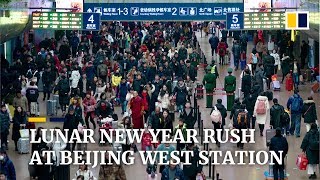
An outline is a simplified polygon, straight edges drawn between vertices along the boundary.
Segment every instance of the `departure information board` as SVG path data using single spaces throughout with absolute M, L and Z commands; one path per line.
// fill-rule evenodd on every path
M 286 17 L 284 12 L 249 12 L 245 13 L 227 13 L 227 21 L 226 26 L 228 30 L 255 30 L 259 29 L 262 30 L 268 30 L 273 29 L 271 30 L 280 29 L 285 29 L 286 25 Z
M 266 12 L 260 13 L 262 12 L 258 12 L 256 13 L 244 13 L 244 29 L 246 30 L 255 29 L 253 30 L 259 29 L 263 30 L 274 29 L 285 29 L 286 20 L 284 12 Z
M 85 13 L 63 12 L 33 12 L 32 15 L 32 28 L 37 29 L 43 29 L 64 30 L 86 30 L 95 31 L 99 30 L 100 26 L 100 14 L 98 13 Z

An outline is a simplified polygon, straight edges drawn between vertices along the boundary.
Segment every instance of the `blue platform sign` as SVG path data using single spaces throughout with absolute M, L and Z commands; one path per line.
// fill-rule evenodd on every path
M 100 15 L 101 17 L 100 13 L 83 13 L 83 30 L 92 31 L 99 31 L 100 29 Z
M 227 13 L 226 28 L 229 30 L 240 30 L 244 29 L 244 14 L 242 13 Z
M 244 8 L 243 3 L 84 3 L 84 12 L 92 13 L 93 12 L 101 14 L 101 20 L 104 21 L 215 21 L 226 20 L 227 13 L 232 13 L 243 12 Z

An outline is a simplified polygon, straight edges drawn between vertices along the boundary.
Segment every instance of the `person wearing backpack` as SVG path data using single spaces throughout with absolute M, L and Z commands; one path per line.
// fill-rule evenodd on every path
M 281 118 L 283 113 L 284 113 L 284 107 L 278 103 L 278 99 L 274 98 L 273 101 L 274 105 L 271 107 L 270 112 L 270 126 L 274 129 L 278 128 L 282 128 Z
M 298 139 L 300 137 L 301 119 L 303 103 L 303 100 L 298 93 L 299 93 L 299 90 L 295 88 L 294 93 L 288 100 L 287 103 L 287 110 L 288 108 L 291 112 L 291 121 L 290 134 L 293 135 L 295 134 Z
M 246 108 L 248 112 L 248 124 L 249 128 L 255 129 L 255 124 L 256 120 L 253 116 L 254 109 L 256 100 L 257 100 L 257 97 L 253 95 L 253 92 L 252 89 L 247 97 L 246 96 L 242 103 L 246 105 Z M 250 125 L 251 123 L 251 127 Z
M 210 116 L 212 121 L 213 127 L 215 134 L 215 140 L 218 147 L 220 147 L 220 143 L 217 138 L 216 133 L 217 135 L 217 129 L 222 129 L 222 134 L 223 132 L 223 127 L 225 124 L 225 118 L 227 117 L 227 113 L 225 108 L 222 104 L 222 100 L 218 98 L 216 106 L 213 107 L 211 111 Z M 223 136 L 223 134 L 220 135 Z
M 310 130 L 312 122 L 313 123 L 317 123 L 317 117 L 316 106 L 312 96 L 308 97 L 308 100 L 304 101 L 304 103 L 302 109 L 302 117 L 304 118 L 304 122 L 306 125 L 307 133 Z
M 239 134 L 240 140 L 237 144 L 237 148 L 238 147 L 241 149 L 243 149 L 244 143 L 241 143 L 241 142 L 243 139 L 241 131 L 243 129 L 247 129 L 249 127 L 248 124 L 248 114 L 246 110 L 245 104 L 241 104 L 240 107 L 240 109 L 236 110 L 235 115 L 233 119 L 233 124 L 234 128 L 238 129 L 240 130 Z
M 317 179 L 316 172 L 317 166 L 319 163 L 319 139 L 320 134 L 315 123 L 313 123 L 312 122 L 310 131 L 306 134 L 303 140 L 300 148 L 301 148 L 304 153 L 305 153 L 308 160 L 307 172 L 309 176 L 309 179 Z
M 269 114 L 270 109 L 268 99 L 264 94 L 265 93 L 261 93 L 258 97 L 255 104 L 253 116 L 256 118 L 256 123 L 257 121 L 260 131 L 260 136 L 263 136 L 264 127 L 266 122 L 269 121 L 270 117 L 270 112 Z
M 260 59 L 259 53 L 257 53 L 256 49 L 253 49 L 252 52 L 249 57 L 249 63 L 247 63 L 252 65 L 252 74 L 254 75 L 256 68 L 257 64 L 259 63 L 259 59 Z

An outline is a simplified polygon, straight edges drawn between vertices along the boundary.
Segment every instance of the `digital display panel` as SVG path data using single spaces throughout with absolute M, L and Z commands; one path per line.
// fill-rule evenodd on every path
M 32 28 L 37 29 L 44 29 L 65 30 L 78 30 L 82 29 L 83 25 L 82 26 L 83 20 L 83 14 L 81 13 L 61 12 L 33 12 L 32 15 Z
M 266 30 L 271 29 L 285 29 L 286 20 L 284 12 L 267 12 L 263 13 L 259 12 L 260 13 L 256 13 L 252 12 L 254 13 L 244 13 L 244 28 L 245 30 L 256 29 Z

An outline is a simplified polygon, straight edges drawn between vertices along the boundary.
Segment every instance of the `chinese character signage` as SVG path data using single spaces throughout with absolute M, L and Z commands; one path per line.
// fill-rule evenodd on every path
M 65 30 L 79 30 L 98 31 L 100 28 L 100 14 L 96 13 L 82 13 L 62 12 L 33 12 L 32 15 L 32 28 L 35 29 L 44 29 Z
M 226 19 L 226 14 L 234 12 L 243 12 L 243 3 L 84 3 L 84 11 L 89 13 L 93 12 L 101 14 L 101 20 L 106 21 L 169 21 L 191 21 L 198 20 L 202 21 L 211 20 L 213 21 L 224 20 Z

